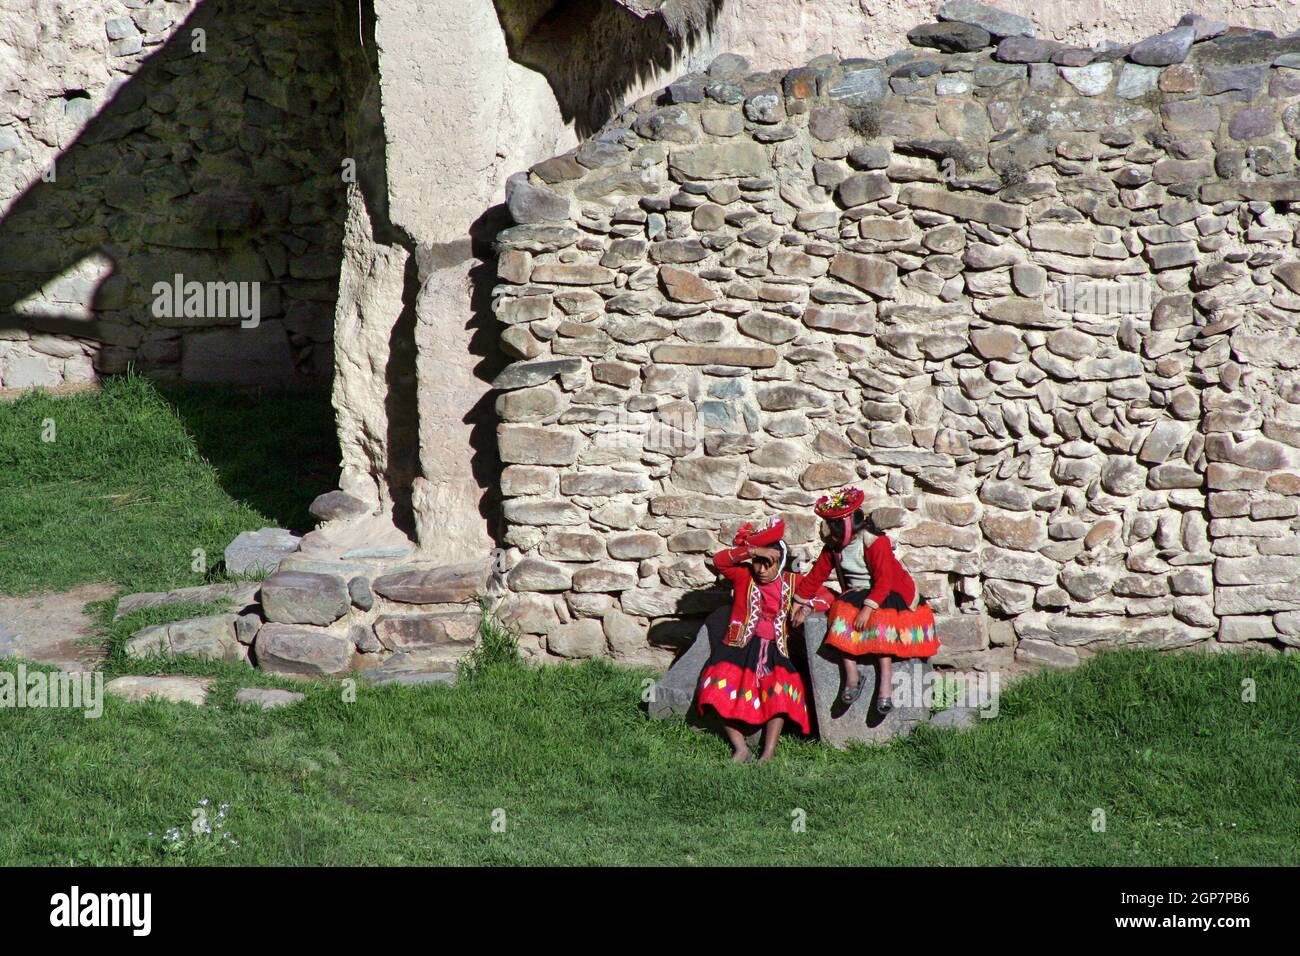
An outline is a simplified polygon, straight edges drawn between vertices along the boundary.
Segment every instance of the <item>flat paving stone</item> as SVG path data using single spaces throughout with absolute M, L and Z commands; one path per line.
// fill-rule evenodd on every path
M 458 669 L 453 665 L 431 661 L 426 657 L 417 653 L 396 653 L 379 665 L 360 672 L 357 676 L 362 682 L 375 687 L 392 684 L 413 685 L 435 684 L 451 686 L 457 682 Z
M 108 694 L 133 702 L 141 702 L 152 698 L 156 698 L 175 703 L 188 703 L 199 707 L 204 704 L 211 685 L 215 679 L 174 675 L 144 676 L 128 675 L 113 679 L 104 686 Z
M 222 583 L 174 589 L 163 592 L 145 592 L 127 595 L 120 599 L 113 617 L 114 621 L 143 608 L 179 603 L 209 604 L 221 600 L 230 600 L 234 606 L 234 613 L 240 613 L 255 603 L 260 585 L 254 582 Z
M 16 597 L 0 597 L 0 658 L 18 658 L 58 667 L 66 671 L 97 670 L 107 654 L 102 644 L 86 642 L 96 636 L 95 622 L 84 610 L 86 604 L 111 597 L 117 590 L 113 585 L 92 583 L 68 591 Z
M 301 539 L 286 529 L 274 528 L 263 528 L 256 531 L 246 531 L 239 534 L 226 548 L 224 554 L 226 569 L 232 574 L 267 575 L 273 572 L 284 558 L 298 549 Z

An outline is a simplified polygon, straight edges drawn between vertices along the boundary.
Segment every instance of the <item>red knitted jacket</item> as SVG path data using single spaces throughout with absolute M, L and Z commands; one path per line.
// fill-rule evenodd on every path
M 891 591 L 897 591 L 904 601 L 910 605 L 916 597 L 916 586 L 911 576 L 896 558 L 889 537 L 881 534 L 865 551 L 866 563 L 871 574 L 871 588 L 867 598 L 878 606 L 888 598 Z M 824 548 L 809 573 L 805 575 L 796 590 L 796 598 L 806 601 L 814 595 L 836 567 L 836 555 L 828 548 Z
M 752 612 L 756 610 L 761 597 L 748 562 L 753 554 L 747 546 L 739 546 L 720 551 L 713 555 L 712 562 L 716 570 L 730 581 L 733 587 L 732 608 L 725 642 L 734 646 L 746 646 L 753 635 L 756 617 Z M 829 608 L 834 596 L 830 591 L 818 585 L 808 590 L 808 601 L 817 610 L 825 610 Z M 782 575 L 797 594 L 806 586 L 806 577 L 788 571 Z M 785 638 L 787 631 L 784 615 L 777 625 L 778 645 L 783 653 L 787 653 Z

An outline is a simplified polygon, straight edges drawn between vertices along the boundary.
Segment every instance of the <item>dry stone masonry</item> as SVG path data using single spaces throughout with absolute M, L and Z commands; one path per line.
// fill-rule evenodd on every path
M 1189 17 L 1150 40 L 1089 50 L 1039 38 L 1031 20 L 960 0 L 908 34 L 912 46 L 882 60 L 818 58 L 793 71 L 761 73 L 731 54 L 637 102 L 585 143 L 511 178 L 506 201 L 516 224 L 501 233 L 494 304 L 502 345 L 516 360 L 495 380 L 511 597 L 506 615 L 538 659 L 608 656 L 661 664 L 724 597 L 705 561 L 747 519 L 779 512 L 800 557 L 816 553 L 813 500 L 828 489 L 856 482 L 939 613 L 945 646 L 935 664 L 982 669 L 1073 665 L 1108 646 L 1282 651 L 1300 646 L 1300 176 L 1300 40 Z
M 376 534 L 370 512 L 355 498 L 339 490 L 320 495 L 310 510 L 324 525 L 300 538 L 278 528 L 242 533 L 226 548 L 226 570 L 265 580 L 183 588 L 168 592 L 127 595 L 118 600 L 117 618 L 146 607 L 224 601 L 232 606 L 225 612 L 143 628 L 126 641 L 126 655 L 137 658 L 182 656 L 249 664 L 286 677 L 317 678 L 358 673 L 372 684 L 454 682 L 460 663 L 477 647 L 483 601 L 495 602 L 503 588 L 486 562 L 442 566 L 415 557 L 410 541 Z

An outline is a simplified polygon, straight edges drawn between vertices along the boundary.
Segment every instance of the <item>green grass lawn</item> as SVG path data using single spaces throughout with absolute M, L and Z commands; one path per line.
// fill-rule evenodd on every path
M 307 684 L 306 702 L 272 713 L 233 704 L 239 686 L 298 686 L 234 664 L 127 660 L 120 644 L 140 627 L 213 609 L 145 609 L 108 626 L 108 676 L 165 670 L 216 677 L 208 707 L 108 700 L 99 720 L 68 710 L 0 709 L 0 864 L 996 864 L 1115 865 L 1296 864 L 1300 839 L 1300 658 L 1116 651 L 1072 672 L 1043 673 L 1004 690 L 999 716 L 967 732 L 923 730 L 888 748 L 837 752 L 809 741 L 787 739 L 773 764 L 734 766 L 721 739 L 644 716 L 640 693 L 648 675 L 598 662 L 533 670 L 507 661 L 496 638 L 482 662 L 454 688 L 356 688 L 338 681 Z M 215 555 L 239 529 L 300 520 L 305 503 L 333 481 L 328 448 L 298 399 L 189 393 L 173 402 L 136 379 L 111 383 L 102 394 L 55 399 L 33 395 L 0 409 L 0 590 L 13 592 L 106 579 L 137 590 L 196 583 L 188 569 L 193 546 Z M 191 838 L 192 812 L 204 799 L 209 821 L 228 803 L 223 826 L 235 842 Z M 40 422 L 57 422 L 57 442 L 40 443 Z M 1254 682 L 1256 701 L 1242 701 L 1244 681 Z
M 360 688 L 349 703 L 339 682 L 310 685 L 305 703 L 268 713 L 233 705 L 235 688 L 273 680 L 228 665 L 192 664 L 185 669 L 219 676 L 209 707 L 109 701 L 100 720 L 54 710 L 0 711 L 0 864 L 189 862 L 235 864 L 1013 864 L 1098 865 L 1296 864 L 1300 817 L 1295 781 L 1300 775 L 1300 660 L 1294 657 L 1173 655 L 1126 651 L 1103 655 L 1079 671 L 1027 678 L 1003 693 L 1000 715 L 967 732 L 929 730 L 886 748 L 840 752 L 807 741 L 785 740 L 773 764 L 732 765 L 723 741 L 677 722 L 649 722 L 639 705 L 643 674 L 596 662 L 537 670 L 497 663 L 482 667 L 453 688 Z M 230 807 L 224 824 L 238 845 L 185 844 L 181 854 L 165 852 L 167 828 L 188 830 L 193 808 L 204 799 Z M 1242 681 L 1248 678 L 1257 686 L 1257 702 L 1241 702 Z M 1105 832 L 1092 829 L 1097 809 L 1105 812 Z M 807 817 L 803 833 L 791 828 L 800 809 Z
M 339 454 L 328 396 L 318 392 L 242 393 L 192 386 L 161 391 L 143 378 L 110 379 L 102 391 L 62 397 L 33 393 L 0 405 L 0 593 L 60 590 L 91 581 L 115 582 L 128 591 L 155 590 L 202 583 L 218 578 L 224 547 L 241 531 L 274 524 L 302 532 L 314 524 L 305 510 L 316 495 L 336 486 Z M 206 560 L 195 570 L 194 549 L 203 549 Z

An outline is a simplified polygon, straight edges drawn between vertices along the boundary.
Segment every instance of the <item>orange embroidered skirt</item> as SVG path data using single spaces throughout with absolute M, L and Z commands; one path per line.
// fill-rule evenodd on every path
M 922 598 L 915 610 L 910 610 L 897 592 L 892 592 L 881 607 L 872 611 L 864 630 L 859 631 L 853 626 L 866 598 L 866 591 L 851 591 L 836 600 L 829 611 L 826 643 L 850 655 L 877 654 L 903 658 L 927 658 L 934 655 L 940 647 L 932 611 Z

